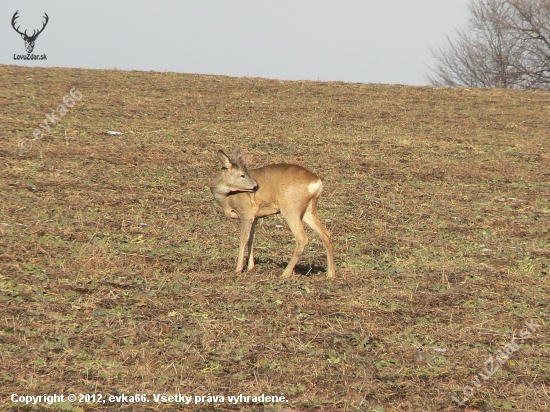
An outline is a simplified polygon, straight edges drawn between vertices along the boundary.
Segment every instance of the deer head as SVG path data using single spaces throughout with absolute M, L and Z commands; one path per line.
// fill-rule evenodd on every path
M 25 32 L 21 32 L 19 29 L 20 26 L 16 27 L 15 28 L 16 20 L 18 17 L 18 11 L 16 11 L 12 18 L 12 26 L 17 33 L 19 33 L 25 42 L 25 46 L 28 53 L 32 53 L 36 39 L 40 33 L 44 30 L 49 20 L 48 14 L 44 13 L 45 20 L 43 23 L 43 27 L 39 30 L 34 30 L 31 36 L 27 35 L 27 29 Z
M 238 147 L 236 147 L 231 156 L 227 156 L 223 151 L 219 150 L 217 154 L 219 160 L 222 166 L 222 170 L 218 174 L 210 183 L 211 190 L 215 194 L 226 196 L 232 192 L 253 192 L 257 190 L 258 186 L 254 179 L 250 175 L 242 158 Z

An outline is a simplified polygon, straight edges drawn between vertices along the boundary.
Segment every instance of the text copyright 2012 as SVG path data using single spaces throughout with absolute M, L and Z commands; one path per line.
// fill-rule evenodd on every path
M 240 394 L 237 396 L 231 395 L 227 396 L 223 395 L 187 395 L 179 394 L 169 395 L 165 393 L 148 395 L 144 394 L 140 394 L 128 395 L 124 394 L 114 395 L 109 395 L 98 393 L 92 394 L 71 394 L 67 395 L 61 394 L 26 395 L 12 394 L 10 398 L 12 403 L 37 404 L 46 404 L 50 405 L 58 403 L 134 403 L 147 403 L 152 401 L 156 403 L 167 403 L 192 404 L 214 403 L 218 404 L 225 403 L 229 404 L 252 403 L 280 403 L 289 402 L 282 393 L 279 395 L 268 395 L 262 394 L 253 396 Z

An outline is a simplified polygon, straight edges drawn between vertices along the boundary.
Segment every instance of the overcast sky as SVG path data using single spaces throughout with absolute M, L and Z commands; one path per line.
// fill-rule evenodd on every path
M 427 83 L 425 76 L 431 63 L 430 48 L 444 44 L 446 38 L 467 24 L 467 0 L 157 0 L 35 1 L 2 0 L 0 4 L 0 63 L 48 67 L 71 67 L 132 70 L 149 70 L 287 79 L 336 80 L 351 82 L 422 85 Z M 28 62 L 14 59 L 14 55 L 26 55 L 24 40 L 11 28 L 11 18 L 19 10 L 18 26 L 29 34 L 42 27 L 44 11 L 49 15 L 49 23 L 36 40 L 33 54 L 46 54 L 48 60 Z

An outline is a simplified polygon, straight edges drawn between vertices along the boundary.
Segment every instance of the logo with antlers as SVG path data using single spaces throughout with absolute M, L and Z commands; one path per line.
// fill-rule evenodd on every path
M 28 35 L 26 29 L 23 33 L 19 29 L 20 26 L 15 27 L 16 20 L 19 16 L 17 10 L 13 16 L 11 22 L 12 26 L 17 33 L 21 35 L 21 36 L 25 42 L 25 46 L 28 54 L 32 53 L 34 48 L 35 42 L 39 34 L 43 31 L 47 24 L 49 20 L 48 14 L 44 13 L 45 20 L 41 29 L 39 30 L 34 30 L 32 35 Z

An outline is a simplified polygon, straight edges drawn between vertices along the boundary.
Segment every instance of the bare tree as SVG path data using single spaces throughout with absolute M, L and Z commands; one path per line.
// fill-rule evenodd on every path
M 455 40 L 447 39 L 446 48 L 432 49 L 432 55 L 436 60 L 428 79 L 432 85 L 518 88 L 539 88 L 550 89 L 550 0 L 473 0 L 469 6 L 470 15 L 468 29 L 459 31 Z

